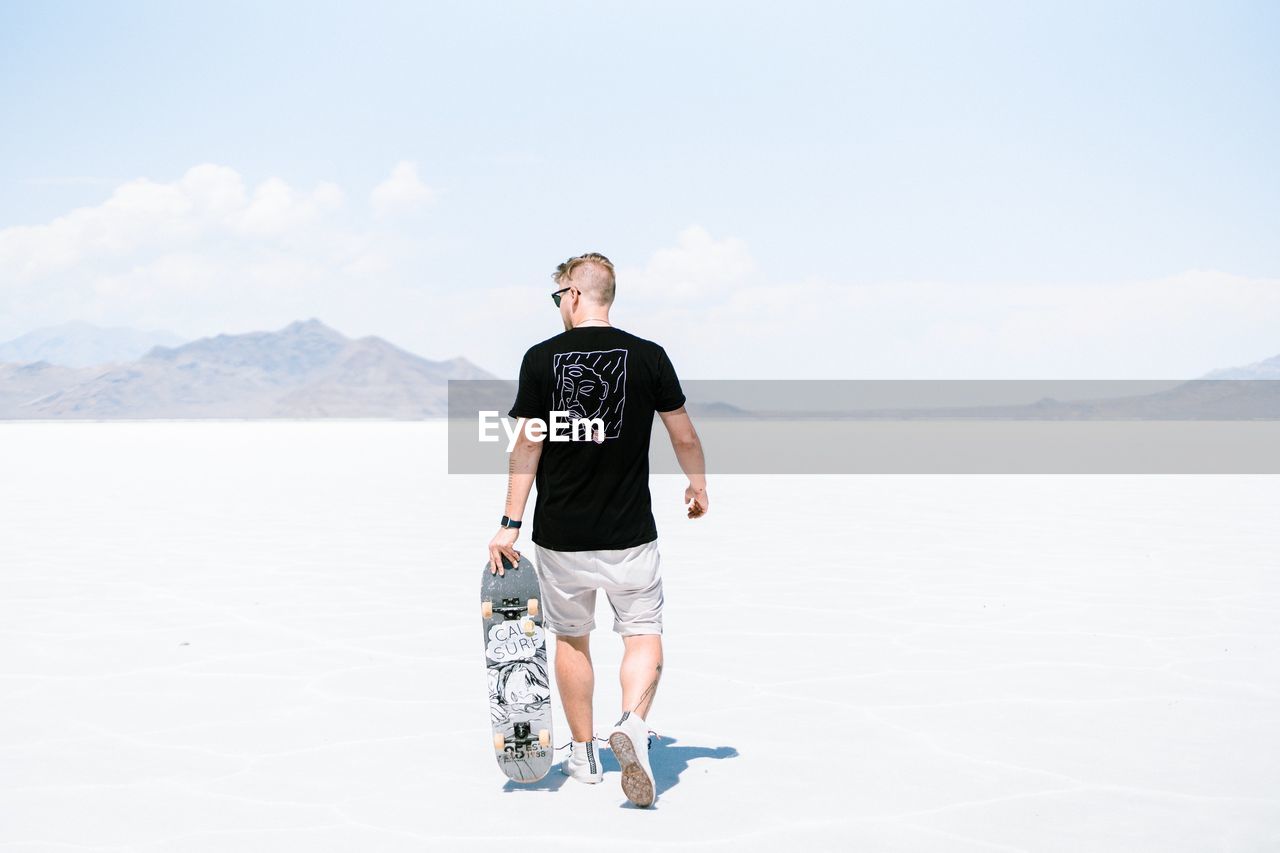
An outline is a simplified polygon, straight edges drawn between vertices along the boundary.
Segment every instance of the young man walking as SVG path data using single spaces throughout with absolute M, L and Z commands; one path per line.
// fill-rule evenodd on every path
M 572 737 L 571 752 L 562 771 L 579 781 L 596 784 L 603 778 L 595 742 L 592 711 L 594 676 L 589 647 L 598 590 L 603 590 L 614 612 L 614 630 L 622 636 L 625 651 L 619 674 L 622 690 L 622 715 L 608 739 L 620 766 L 624 795 L 637 806 L 649 806 L 657 795 L 648 755 L 648 720 L 663 667 L 662 632 L 662 582 L 649 487 L 648 453 L 654 414 L 660 415 L 689 483 L 684 495 L 689 518 L 699 518 L 709 510 L 702 447 L 684 406 L 685 398 L 672 364 L 661 346 L 613 327 L 608 319 L 616 288 L 613 265 L 605 256 L 592 252 L 561 263 L 553 275 L 558 289 L 552 294 L 566 331 L 531 347 L 523 357 L 516 400 L 508 415 L 517 419 L 518 440 L 511 453 L 508 492 L 502 526 L 489 545 L 491 571 L 502 572 L 502 555 L 514 564 L 520 557 L 514 547 L 534 479 L 538 488 L 532 531 L 544 624 L 556 637 L 556 678 Z M 574 441 L 546 441 L 527 435 L 525 421 L 535 418 L 554 425 L 553 413 L 570 426 L 565 431 Z

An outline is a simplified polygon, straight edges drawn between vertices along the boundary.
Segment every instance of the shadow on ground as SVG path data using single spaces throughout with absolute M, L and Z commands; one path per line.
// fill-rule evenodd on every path
M 698 759 L 722 759 L 738 757 L 739 753 L 735 748 L 728 746 L 713 747 L 677 746 L 677 740 L 671 737 L 655 738 L 651 739 L 650 762 L 655 781 L 656 792 L 659 797 L 679 783 L 680 776 L 689 768 L 690 763 Z M 535 783 L 519 783 L 509 780 L 504 787 L 504 791 L 556 791 L 569 779 L 560 772 L 561 757 L 546 776 Z M 620 774 L 620 766 L 610 749 L 604 748 L 599 753 L 606 784 L 612 782 L 616 784 L 616 774 Z M 629 801 L 624 807 L 634 807 Z
M 654 776 L 657 798 L 678 784 L 680 777 L 689 767 L 691 762 L 700 759 L 713 759 L 717 760 L 736 757 L 740 754 L 735 748 L 728 746 L 713 747 L 677 746 L 677 741 L 674 737 L 652 738 L 650 748 L 650 766 Z M 601 763 L 606 777 L 605 782 L 615 781 L 617 777 L 610 779 L 610 774 L 620 774 L 620 767 L 611 750 L 602 750 Z M 624 802 L 622 808 L 636 808 L 631 802 Z

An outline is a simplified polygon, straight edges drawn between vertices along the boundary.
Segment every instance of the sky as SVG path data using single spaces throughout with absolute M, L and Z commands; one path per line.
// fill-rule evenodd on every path
M 686 378 L 1183 378 L 1280 354 L 1280 51 L 1280 5 L 1269 3 L 602 3 L 0 2 L 0 340 L 69 320 L 167 330 L 188 337 L 271 329 L 314 316 L 351 337 L 374 334 L 431 359 L 464 356 L 499 375 L 514 376 L 524 348 L 561 330 L 550 295 L 555 264 L 587 250 L 608 254 L 619 270 L 615 324 L 663 344 Z

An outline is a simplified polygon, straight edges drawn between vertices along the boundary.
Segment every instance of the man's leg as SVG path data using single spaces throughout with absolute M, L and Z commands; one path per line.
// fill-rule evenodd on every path
M 622 692 L 622 715 L 610 733 L 609 742 L 620 769 L 621 787 L 628 800 L 640 807 L 651 806 L 656 796 L 656 786 L 649 760 L 649 743 L 647 718 L 651 713 L 663 667 L 662 628 L 663 598 L 659 556 L 655 540 L 633 548 L 602 553 L 603 574 L 608 576 L 609 584 L 604 586 L 615 615 L 614 630 L 623 637 L 624 653 L 619 675 Z
M 631 711 L 647 721 L 654 700 L 663 665 L 661 634 L 623 635 L 625 650 L 620 669 L 620 679 L 622 690 L 622 708 L 624 712 Z
M 592 713 L 592 703 L 594 683 L 594 675 L 589 648 L 590 634 L 577 637 L 557 635 L 556 660 L 556 679 L 562 703 L 570 728 L 572 739 L 580 743 L 593 740 L 594 736 Z

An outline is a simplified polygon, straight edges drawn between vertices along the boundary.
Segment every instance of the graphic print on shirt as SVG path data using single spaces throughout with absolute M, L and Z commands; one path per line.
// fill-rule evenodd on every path
M 620 437 L 625 395 L 627 349 L 614 349 L 603 351 L 557 353 L 553 357 L 553 410 L 568 412 L 571 420 L 600 418 L 604 424 L 604 439 L 611 439 Z

